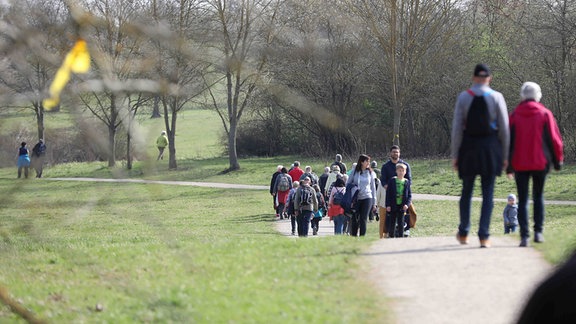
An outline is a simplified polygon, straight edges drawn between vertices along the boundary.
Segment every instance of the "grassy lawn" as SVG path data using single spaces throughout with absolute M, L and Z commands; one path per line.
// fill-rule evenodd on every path
M 131 323 L 136 322 L 341 322 L 383 322 L 386 315 L 385 309 L 372 307 L 377 303 L 377 293 L 354 273 L 358 266 L 354 263 L 355 257 L 372 239 L 356 240 L 346 237 L 302 240 L 286 238 L 274 231 L 268 192 L 212 189 L 161 185 L 61 182 L 6 179 L 6 172 L 2 169 L 0 185 L 4 190 L 0 215 L 1 250 L 3 265 L 0 270 L 0 283 L 8 288 L 12 296 L 43 319 L 56 323 L 89 322 Z M 0 322 L 18 322 L 6 307 L 0 307 Z M 96 311 L 96 304 L 102 304 L 103 311 Z
M 385 323 L 391 319 L 385 298 L 359 275 L 358 254 L 377 238 L 377 224 L 371 222 L 365 238 L 335 237 L 300 239 L 287 238 L 275 232 L 270 197 L 267 191 L 199 188 L 156 184 L 68 182 L 29 179 L 17 181 L 15 168 L 0 169 L 0 251 L 3 265 L 0 269 L 0 286 L 6 287 L 13 299 L 33 312 L 39 318 L 55 323 L 168 323 L 179 322 L 202 323 L 243 322 L 266 323 Z M 297 159 L 319 172 L 332 161 L 332 157 L 314 159 L 290 156 L 273 158 L 245 158 L 240 161 L 242 170 L 231 173 L 222 173 L 228 165 L 227 157 L 221 157 L 219 120 L 211 113 L 204 110 L 183 113 L 177 138 L 178 171 L 168 171 L 166 159 L 158 162 L 136 161 L 132 170 L 125 170 L 120 162 L 117 168 L 109 169 L 104 162 L 63 164 L 47 167 L 45 177 L 124 177 L 165 180 L 218 182 L 267 185 L 278 163 L 288 165 Z M 546 206 L 546 243 L 537 246 L 551 263 L 561 262 L 576 245 L 576 206 Z M 414 177 L 413 192 L 459 195 L 460 183 L 447 160 L 411 160 L 405 157 L 411 164 Z M 454 201 L 416 201 L 419 217 L 417 228 L 412 231 L 413 236 L 453 236 L 458 223 L 458 203 Z M 574 199 L 575 167 L 568 166 L 562 172 L 550 174 L 545 192 L 547 199 L 562 200 Z M 155 157 L 154 137 L 164 128 L 160 119 L 142 121 L 149 155 Z M 491 229 L 494 235 L 504 235 L 501 214 L 505 203 L 496 201 Z M 509 192 L 515 192 L 514 182 L 501 176 L 496 187 L 496 197 L 505 198 Z M 0 306 L 0 323 L 25 323 L 4 306 Z M 479 203 L 474 202 L 472 223 L 474 232 L 478 223 Z

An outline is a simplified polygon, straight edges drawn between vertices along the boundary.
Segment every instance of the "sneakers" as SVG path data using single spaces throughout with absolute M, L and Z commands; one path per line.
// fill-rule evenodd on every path
M 404 237 L 409 237 L 410 235 L 410 230 L 405 230 L 403 234 Z
M 491 247 L 491 244 L 489 239 L 480 239 L 480 247 L 483 248 L 487 248 Z
M 544 238 L 542 232 L 535 232 L 534 235 L 534 242 L 537 243 L 542 243 L 544 242 Z
M 528 238 L 523 237 L 522 239 L 521 237 L 521 243 L 520 241 L 519 247 L 527 247 L 528 245 Z
M 457 232 L 456 237 L 457 241 L 461 244 L 463 245 L 468 244 L 468 238 L 467 236 L 463 236 L 458 233 Z

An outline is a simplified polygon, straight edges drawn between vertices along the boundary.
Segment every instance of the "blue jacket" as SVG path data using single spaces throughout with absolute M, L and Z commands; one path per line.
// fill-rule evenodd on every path
M 392 177 L 388 182 L 386 193 L 386 207 L 391 207 L 391 214 L 400 210 L 399 208 L 404 205 L 409 206 L 411 205 L 411 195 L 410 180 L 406 179 L 404 186 L 404 191 L 402 194 L 402 205 L 398 206 L 396 202 L 397 191 L 396 184 L 396 177 Z

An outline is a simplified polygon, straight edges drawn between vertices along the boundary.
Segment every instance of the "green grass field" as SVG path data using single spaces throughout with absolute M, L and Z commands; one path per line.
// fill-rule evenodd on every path
M 385 298 L 359 274 L 358 254 L 377 238 L 377 225 L 371 222 L 365 238 L 333 237 L 300 239 L 286 238 L 275 231 L 270 195 L 266 191 L 199 188 L 153 184 L 72 182 L 28 179 L 16 179 L 16 167 L 0 169 L 0 250 L 3 265 L 0 269 L 0 286 L 5 287 L 13 300 L 32 311 L 37 318 L 53 323 L 219 323 L 226 322 L 281 323 L 388 323 L 391 317 Z M 111 170 L 104 162 L 63 164 L 46 168 L 45 177 L 128 177 L 150 179 L 238 183 L 267 185 L 277 164 L 289 164 L 296 158 L 320 171 L 333 157 L 310 159 L 293 157 L 241 159 L 241 171 L 223 174 L 229 163 L 219 146 L 220 124 L 215 115 L 207 111 L 187 111 L 179 122 L 177 141 L 178 171 L 168 171 L 166 159 L 159 162 L 137 161 L 129 173 L 120 166 Z M 561 262 L 576 245 L 576 206 L 547 206 L 546 243 L 537 246 L 551 263 Z M 458 195 L 461 187 L 447 160 L 414 160 L 404 157 L 412 164 L 414 179 L 413 192 Z M 458 222 L 458 203 L 453 201 L 416 201 L 420 219 L 413 236 L 453 236 Z M 568 200 L 574 196 L 575 171 L 568 166 L 564 171 L 550 176 L 546 189 L 547 199 Z M 491 233 L 502 236 L 501 212 L 505 203 L 496 202 Z M 504 199 L 509 192 L 515 192 L 513 181 L 500 177 L 495 195 Z M 143 121 L 142 127 L 151 139 L 164 129 L 158 119 Z M 6 306 L 0 306 L 0 323 L 25 323 Z M 473 203 L 473 231 L 478 222 L 479 203 Z M 155 156 L 155 149 L 150 139 L 149 155 Z

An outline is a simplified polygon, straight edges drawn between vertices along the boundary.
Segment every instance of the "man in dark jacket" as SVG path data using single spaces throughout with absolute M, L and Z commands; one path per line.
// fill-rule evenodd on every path
M 276 198 L 276 190 L 275 186 L 277 177 L 280 173 L 281 175 L 281 170 L 283 167 L 282 165 L 278 165 L 277 167 L 277 171 L 274 173 L 273 174 L 271 179 L 269 191 L 272 196 L 273 200 L 273 206 L 275 210 L 277 209 Z M 280 217 L 280 215 L 276 214 L 276 217 Z
M 32 154 L 32 164 L 36 172 L 36 178 L 41 178 L 43 170 L 43 166 L 45 161 L 46 150 L 47 148 L 43 140 L 44 139 L 39 139 L 39 142 L 33 147 Z

